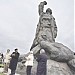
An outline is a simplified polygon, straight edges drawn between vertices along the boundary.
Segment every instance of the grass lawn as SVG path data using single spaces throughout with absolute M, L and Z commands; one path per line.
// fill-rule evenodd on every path
M 0 73 L 0 75 L 4 75 L 6 74 Z
M 2 64 L 0 64 L 0 68 L 2 68 L 5 66 Z M 4 74 L 0 72 L 0 75 L 6 75 Z M 0 69 L 0 70 L 1 70 L 2 69 Z
M 0 64 L 0 67 L 4 67 L 4 65 L 2 64 Z

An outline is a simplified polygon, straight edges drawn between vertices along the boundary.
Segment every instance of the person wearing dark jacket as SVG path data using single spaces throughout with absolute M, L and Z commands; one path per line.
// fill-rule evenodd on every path
M 15 50 L 16 51 L 11 54 L 11 58 L 9 67 L 11 70 L 11 74 L 9 75 L 15 75 L 15 71 L 17 66 L 19 55 L 17 47 Z
M 37 58 L 38 59 L 36 59 L 38 63 L 37 67 L 37 71 L 36 75 L 46 75 L 47 68 L 46 63 L 47 65 L 47 54 L 46 56 L 45 51 L 46 50 L 42 49 L 41 48 L 40 53 Z

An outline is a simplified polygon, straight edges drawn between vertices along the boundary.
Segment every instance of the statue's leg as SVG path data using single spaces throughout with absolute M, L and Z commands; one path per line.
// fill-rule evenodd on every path
M 40 45 L 41 47 L 42 48 L 43 48 L 47 51 L 51 53 L 53 51 L 54 52 L 55 51 L 59 51 L 57 47 L 53 45 L 56 43 L 45 42 L 47 41 L 41 41 Z
M 68 61 L 74 58 L 73 55 L 74 53 L 67 47 L 60 43 L 54 42 L 56 43 L 45 42 L 47 41 L 41 41 L 40 45 L 41 47 L 41 48 L 45 49 L 46 52 L 51 54 L 49 56 L 53 59 L 59 61 Z
M 41 41 L 40 45 L 41 47 L 46 49 L 50 51 L 50 52 L 57 51 L 62 51 L 67 52 L 68 55 L 68 52 L 71 53 L 73 53 L 69 48 L 60 43 L 55 42 L 53 43 L 45 41 Z

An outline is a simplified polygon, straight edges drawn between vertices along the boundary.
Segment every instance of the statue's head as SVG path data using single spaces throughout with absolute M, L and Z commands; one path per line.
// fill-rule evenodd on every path
M 46 13 L 48 13 L 52 14 L 52 11 L 49 7 L 46 11 Z

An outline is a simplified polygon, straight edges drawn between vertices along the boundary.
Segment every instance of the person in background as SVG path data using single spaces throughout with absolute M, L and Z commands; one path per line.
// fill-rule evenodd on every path
M 11 53 L 10 55 L 10 50 L 8 48 L 4 58 L 4 72 L 7 73 L 8 72 L 8 68 L 10 63 L 11 56 L 10 58 Z
M 46 68 L 47 61 L 47 57 L 48 58 L 46 54 L 44 49 L 41 49 L 40 52 L 41 53 L 38 55 L 36 60 L 38 63 L 37 67 L 37 71 L 36 75 L 46 75 L 46 74 L 47 68 L 46 70 L 47 66 Z
M 2 54 L 0 52 L 0 64 L 2 64 Z
M 1 53 L 2 59 L 2 63 L 4 63 L 4 57 L 3 53 Z
M 20 55 L 17 48 L 14 50 L 16 51 L 11 54 L 11 58 L 9 67 L 11 70 L 11 74 L 9 75 L 15 75 L 15 71 L 17 66 L 19 55 Z
M 0 64 L 3 64 L 4 60 L 4 56 L 2 52 L 0 54 Z
M 30 51 L 28 56 L 26 58 L 25 66 L 27 67 L 26 70 L 27 75 L 31 75 L 31 71 L 33 64 L 34 56 L 33 55 L 33 51 Z

